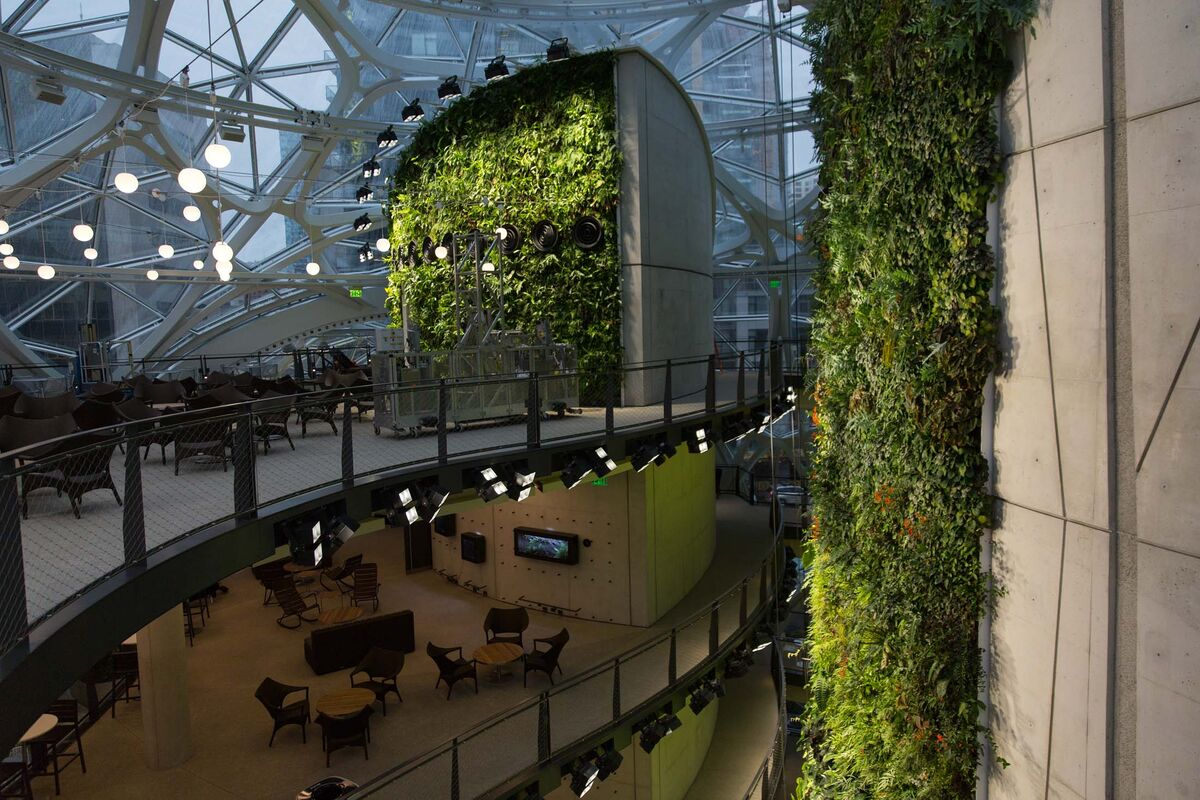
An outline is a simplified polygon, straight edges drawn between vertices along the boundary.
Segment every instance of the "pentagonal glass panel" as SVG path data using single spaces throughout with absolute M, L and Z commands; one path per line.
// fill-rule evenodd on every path
M 22 110 L 20 114 L 13 114 L 13 122 L 16 150 L 27 152 L 33 150 L 35 146 L 56 138 L 95 112 L 101 101 L 91 94 L 69 87 L 64 87 L 65 101 L 60 105 L 36 100 L 35 75 L 7 67 L 4 72 L 11 94 L 6 98 L 10 108 L 18 108 Z
M 350 0 L 350 2 L 339 7 L 349 24 L 358 29 L 367 40 L 373 43 L 378 43 L 383 36 L 391 22 L 401 13 L 396 7 L 370 0 Z
M 270 54 L 265 61 L 263 67 L 268 70 L 275 67 L 313 62 L 320 60 L 331 60 L 333 56 L 328 43 L 318 30 L 313 25 L 305 14 L 300 13 L 287 31 L 274 46 Z M 308 108 L 316 108 L 316 106 L 302 106 Z
M 188 0 L 188 2 L 178 2 L 173 5 L 167 26 L 168 30 L 193 43 L 198 50 L 210 49 L 215 54 L 232 64 L 241 65 L 241 59 L 234 38 L 223 0 L 207 0 L 207 8 L 204 0 Z

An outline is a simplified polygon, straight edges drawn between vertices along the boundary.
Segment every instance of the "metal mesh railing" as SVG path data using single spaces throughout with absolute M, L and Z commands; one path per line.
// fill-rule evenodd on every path
M 552 408 L 543 401 L 565 374 L 525 374 L 405 385 L 354 384 L 284 395 L 268 390 L 258 399 L 197 409 L 213 396 L 178 397 L 188 408 L 131 422 L 45 440 L 0 453 L 0 654 L 73 599 L 123 568 L 140 563 L 150 552 L 229 519 L 252 517 L 262 507 L 314 489 L 329 488 L 384 470 L 435 463 L 483 452 L 521 451 L 548 443 L 593 440 L 606 433 L 638 431 L 731 408 L 766 395 L 771 358 L 759 354 L 760 369 L 718 370 L 715 356 L 629 366 L 609 374 L 603 407 Z M 420 422 L 417 429 L 384 427 L 369 419 L 383 396 L 412 409 Z M 449 411 L 457 406 L 478 406 L 482 397 L 493 406 L 499 396 L 522 413 L 458 424 Z M 629 691 L 634 691 L 639 672 L 631 665 Z

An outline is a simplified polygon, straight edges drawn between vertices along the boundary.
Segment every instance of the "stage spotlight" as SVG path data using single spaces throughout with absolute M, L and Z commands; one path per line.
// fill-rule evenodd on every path
M 759 652 L 768 648 L 773 642 L 773 635 L 770 629 L 764 625 L 760 625 L 756 629 L 753 635 L 751 652 Z
M 430 523 L 437 517 L 449 496 L 449 492 L 439 485 L 435 484 L 421 491 L 421 502 L 417 505 L 421 518 Z
M 702 682 L 692 690 L 689 700 L 689 707 L 694 715 L 699 715 L 715 698 L 715 694 L 711 688 L 706 682 Z
M 463 95 L 456 76 L 449 76 L 440 85 L 438 89 L 438 99 L 443 100 L 454 99 Z
M 707 452 L 710 448 L 710 443 L 708 439 L 706 427 L 698 427 L 687 440 L 687 444 L 689 452 L 697 454 Z
M 560 477 L 566 489 L 572 489 L 585 479 L 592 471 L 591 466 L 584 460 L 576 456 L 561 470 Z
M 377 136 L 377 146 L 381 149 L 386 149 L 395 146 L 399 141 L 393 126 L 389 124 L 387 128 Z
M 664 440 L 659 446 L 658 453 L 654 463 L 658 466 L 662 466 L 670 458 L 676 454 L 676 448 L 668 442 Z
M 477 493 L 486 503 L 505 495 L 509 488 L 492 467 L 486 467 L 478 471 L 475 482 Z
M 654 463 L 659 454 L 659 449 L 658 445 L 651 443 L 645 443 L 637 448 L 631 457 L 631 465 L 637 473 L 641 473 Z
M 676 715 L 672 713 L 650 718 L 642 724 L 640 731 L 640 745 L 646 753 L 651 753 L 660 741 L 681 727 L 682 723 Z
M 415 122 L 424 118 L 425 114 L 418 101 L 415 98 L 411 103 L 404 107 L 402 111 L 402 120 L 405 122 Z
M 381 173 L 381 166 L 379 162 L 372 158 L 363 164 L 362 171 L 362 176 L 364 180 L 379 176 Z
M 678 716 L 673 713 L 669 713 L 662 719 L 665 727 L 665 732 L 664 736 L 669 735 L 682 727 L 682 723 Z
M 367 263 L 373 259 L 373 253 L 369 245 L 364 244 L 358 251 L 358 254 L 360 263 Z
M 742 645 L 731 654 L 727 660 L 725 666 L 725 676 L 728 678 L 739 678 L 745 676 L 754 662 L 752 656 L 746 646 Z
M 560 37 L 552 40 L 547 50 L 547 61 L 550 62 L 567 59 L 570 55 L 570 51 L 567 37 Z
M 485 78 L 489 81 L 501 79 L 509 75 L 509 71 L 505 62 L 505 56 L 501 54 L 492 59 L 485 67 Z
M 610 457 L 605 448 L 601 446 L 589 451 L 588 457 L 590 464 L 592 470 L 596 473 L 597 477 L 603 477 L 617 468 L 614 460 Z
M 623 762 L 623 756 L 617 751 L 613 742 L 609 741 L 603 747 L 595 762 L 599 770 L 598 779 L 603 781 L 616 772 Z
M 582 797 L 593 788 L 600 770 L 593 762 L 581 758 L 571 769 L 571 791 L 578 797 Z
M 369 229 L 372 223 L 368 214 L 362 214 L 354 220 L 353 226 L 356 232 L 361 232 Z
M 522 466 L 512 465 L 503 465 L 504 481 L 508 488 L 506 493 L 512 499 L 518 502 L 528 499 L 532 494 L 535 488 L 536 471 L 527 471 Z
M 374 193 L 370 186 L 364 184 L 363 186 L 359 187 L 355 194 L 355 198 L 358 203 L 365 203 L 374 199 Z
M 559 240 L 559 233 L 556 227 L 549 220 L 541 220 L 534 225 L 531 231 L 531 242 L 536 250 L 544 253 L 553 251 L 557 247 Z
M 600 222 L 596 217 L 589 215 L 584 215 L 577 220 L 572 229 L 572 239 L 576 246 L 585 251 L 594 250 L 602 245 L 604 238 L 604 233 Z
M 507 257 L 511 257 L 516 256 L 519 252 L 523 241 L 523 237 L 521 233 L 517 228 L 510 224 L 503 224 L 497 231 L 499 236 L 499 230 L 503 230 L 504 234 L 500 238 L 500 251 Z

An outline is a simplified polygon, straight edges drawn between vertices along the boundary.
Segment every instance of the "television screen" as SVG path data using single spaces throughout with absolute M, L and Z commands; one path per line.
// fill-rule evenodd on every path
M 566 564 L 578 564 L 578 536 L 571 534 L 564 534 L 548 531 L 518 528 L 514 530 L 515 544 L 515 552 L 518 556 Z

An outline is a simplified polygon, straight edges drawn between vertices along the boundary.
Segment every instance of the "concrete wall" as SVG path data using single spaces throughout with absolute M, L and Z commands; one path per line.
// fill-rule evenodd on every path
M 704 355 L 712 350 L 712 267 L 714 186 L 709 145 L 697 113 L 681 87 L 660 64 L 639 51 L 622 52 L 617 63 L 618 138 L 624 155 L 620 209 L 624 359 L 627 364 Z M 626 380 L 624 399 L 629 405 L 659 402 L 662 398 L 662 372 L 648 372 Z M 706 373 L 700 366 L 674 372 L 672 394 L 678 396 L 703 388 Z
M 1135 5 L 1127 0 L 1043 0 L 1034 38 L 1027 34 L 1010 47 L 1017 68 L 1000 104 L 1006 177 L 993 228 L 1000 268 L 997 288 L 1004 359 L 988 409 L 998 522 L 992 538 L 992 566 L 1005 589 L 990 628 L 990 715 L 999 753 L 1011 766 L 990 771 L 985 787 L 991 798 L 1181 798 L 1200 792 L 1200 438 L 1200 355 L 1194 345 L 1200 316 L 1200 3 L 1182 0 Z
M 594 486 L 588 481 L 572 490 L 554 489 L 555 483 L 545 482 L 549 491 L 536 494 L 524 503 L 498 502 L 457 514 L 457 531 L 480 531 L 487 539 L 487 561 L 481 565 L 462 561 L 459 537 L 433 536 L 434 567 L 486 587 L 490 596 L 516 604 L 522 597 L 577 610 L 581 618 L 643 626 L 652 624 L 680 600 L 708 568 L 715 545 L 714 454 L 692 455 L 683 450 L 663 465 L 639 474 L 628 469 L 608 475 L 606 486 Z M 513 528 L 530 527 L 573 533 L 591 540 L 591 547 L 580 546 L 580 564 L 568 566 L 519 557 L 513 553 Z

